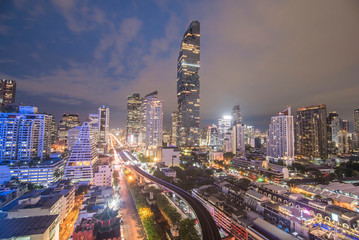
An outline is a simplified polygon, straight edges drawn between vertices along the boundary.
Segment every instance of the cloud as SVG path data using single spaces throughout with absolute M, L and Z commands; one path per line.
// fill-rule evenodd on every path
M 52 0 L 53 4 L 66 20 L 68 28 L 75 33 L 79 33 L 87 31 L 93 30 L 101 24 L 105 23 L 106 19 L 104 12 L 100 9 L 89 4 L 83 4 L 79 1 L 71 0 Z

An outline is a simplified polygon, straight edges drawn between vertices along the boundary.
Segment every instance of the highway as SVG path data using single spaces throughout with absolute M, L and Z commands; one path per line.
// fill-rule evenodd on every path
M 221 238 L 217 227 L 215 222 L 210 214 L 206 208 L 195 198 L 190 194 L 182 189 L 165 181 L 164 181 L 153 176 L 144 171 L 135 165 L 128 165 L 131 169 L 143 177 L 154 183 L 158 184 L 175 193 L 183 198 L 191 207 L 195 213 L 197 217 L 201 227 L 202 231 L 202 239 L 207 240 L 220 240 Z M 129 159 L 123 152 L 119 152 L 122 159 L 132 162 L 133 159 Z

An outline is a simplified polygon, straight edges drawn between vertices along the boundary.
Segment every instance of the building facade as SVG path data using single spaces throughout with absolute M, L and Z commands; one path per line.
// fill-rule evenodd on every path
M 0 82 L 0 105 L 12 104 L 15 103 L 16 89 L 16 81 L 12 80 L 5 79 L 1 79 Z
M 355 132 L 359 132 L 359 109 L 355 109 L 354 112 L 354 130 Z
M 95 142 L 93 138 L 93 134 L 89 122 L 84 122 L 79 132 L 78 137 L 70 153 L 66 166 L 64 173 L 64 179 L 72 180 L 75 182 L 80 182 L 80 181 L 93 183 L 94 173 L 97 169 L 98 155 L 96 149 Z
M 222 145 L 223 145 L 223 141 L 225 137 L 227 132 L 231 129 L 232 123 L 232 117 L 230 116 L 224 116 L 218 119 L 218 130 L 219 144 Z
M 110 112 L 109 107 L 107 107 L 103 105 L 103 106 L 99 108 L 99 130 L 98 143 L 98 147 L 104 149 L 105 153 L 106 151 L 106 147 L 108 143 L 109 139 L 109 128 Z
M 240 105 L 237 105 L 233 107 L 232 112 L 232 125 L 236 124 L 234 123 L 238 123 L 242 124 L 243 122 L 242 114 L 241 110 Z
M 62 118 L 58 126 L 57 136 L 58 144 L 60 145 L 67 146 L 68 131 L 73 128 L 80 125 L 81 123 L 78 114 L 66 113 L 64 113 Z
M 185 32 L 182 40 L 177 63 L 177 90 L 178 112 L 179 130 L 178 128 L 179 140 L 179 146 L 184 147 L 195 147 L 199 146 L 200 108 L 200 83 L 198 74 L 200 67 L 200 23 L 197 21 L 192 21 L 186 32 Z
M 305 157 L 326 159 L 328 154 L 327 153 L 327 126 L 326 105 L 322 104 L 317 106 L 302 107 L 297 110 L 296 133 L 296 153 Z
M 126 131 L 126 139 L 128 143 L 133 144 L 138 144 L 139 142 L 139 136 L 141 129 L 141 106 L 142 100 L 139 93 L 132 93 L 134 94 L 128 96 L 127 99 L 127 110 Z
M 48 157 L 50 153 L 51 141 L 51 128 L 52 116 L 45 114 L 37 114 L 37 108 L 33 107 L 19 106 L 19 113 L 0 113 L 0 161 L 7 160 L 11 160 L 28 161 L 37 158 L 38 160 L 42 160 Z
M 294 124 L 293 117 L 291 114 L 291 107 L 289 107 L 283 111 L 278 113 L 278 115 L 271 118 L 271 123 L 269 124 L 269 128 L 267 140 L 267 158 L 271 161 L 275 161 L 282 160 L 286 165 L 290 165 L 293 163 L 295 154 L 294 139 Z
M 163 101 L 158 99 L 158 92 L 156 91 L 145 96 L 142 101 L 141 108 L 141 140 L 142 146 L 144 151 L 146 151 L 146 155 L 154 156 L 157 149 L 162 146 L 163 126 Z
M 178 142 L 178 112 L 176 111 L 172 113 L 172 117 L 171 134 L 171 146 L 177 146 Z

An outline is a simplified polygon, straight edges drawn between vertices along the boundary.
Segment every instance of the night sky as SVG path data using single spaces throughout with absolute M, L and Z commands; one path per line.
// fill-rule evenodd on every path
M 54 114 L 58 122 L 64 112 L 78 112 L 83 122 L 88 113 L 96 113 L 99 106 L 105 104 L 111 107 L 111 127 L 124 127 L 126 116 L 126 97 L 134 91 L 143 95 L 158 89 L 160 98 L 164 100 L 165 126 L 169 126 L 170 113 L 176 110 L 176 62 L 181 39 L 191 20 L 199 20 L 201 24 L 201 126 L 212 123 L 221 115 L 228 114 L 234 105 L 241 104 L 245 122 L 263 130 L 267 128 L 270 117 L 291 104 L 294 110 L 301 106 L 324 103 L 330 111 L 336 111 L 345 119 L 353 121 L 353 110 L 359 107 L 359 1 L 318 0 L 282 1 L 278 0 L 268 1 L 207 1 L 172 1 L 168 0 L 144 1 L 71 1 L 67 0 L 51 1 L 2 1 L 0 3 L 0 77 L 17 80 L 17 102 L 37 106 L 40 111 Z

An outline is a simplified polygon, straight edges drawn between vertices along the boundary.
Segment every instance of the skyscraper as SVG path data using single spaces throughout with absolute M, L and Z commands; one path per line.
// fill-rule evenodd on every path
M 88 122 L 84 122 L 79 130 L 77 138 L 71 150 L 69 158 L 67 162 L 66 167 L 64 173 L 64 179 L 68 179 L 72 180 L 76 182 L 82 181 L 89 182 L 93 182 L 94 173 L 96 170 L 98 159 L 98 153 L 97 153 L 90 124 Z
M 294 127 L 293 116 L 291 116 L 291 107 L 289 107 L 283 111 L 278 113 L 278 115 L 271 118 L 271 123 L 269 124 L 269 128 L 267 140 L 267 158 L 271 161 L 283 160 L 286 165 L 290 165 L 293 163 L 295 154 L 294 139 Z
M 15 103 L 16 87 L 16 81 L 12 80 L 5 79 L 1 79 L 0 82 L 0 105 L 3 105 Z
M 0 113 L 0 160 L 13 160 L 28 161 L 36 158 L 39 160 L 43 160 L 50 154 L 51 140 L 51 134 L 52 116 L 47 114 L 37 114 L 37 107 L 19 106 L 19 113 Z
M 339 115 L 335 112 L 331 112 L 328 114 L 327 121 L 327 129 L 328 147 L 328 153 L 334 154 L 336 150 L 337 136 L 338 133 L 340 129 L 339 123 L 340 121 Z
M 134 94 L 128 96 L 127 99 L 127 110 L 126 131 L 126 141 L 131 144 L 138 144 L 139 136 L 141 129 L 141 106 L 142 100 L 139 93 L 132 93 Z
M 347 120 L 342 120 L 341 123 L 341 130 L 346 130 L 344 131 L 350 132 L 350 122 Z
M 141 106 L 141 140 L 143 149 L 146 151 L 147 155 L 152 156 L 156 156 L 158 147 L 162 146 L 163 122 L 163 101 L 158 99 L 158 92 L 154 91 L 143 98 Z
M 232 123 L 232 117 L 230 116 L 223 116 L 223 117 L 218 119 L 218 130 L 219 144 L 222 145 L 223 145 L 223 141 L 229 129 L 231 129 Z
M 296 148 L 297 154 L 307 157 L 314 158 L 318 158 L 327 159 L 327 140 L 326 105 L 321 104 L 319 105 L 306 107 L 302 107 L 297 110 L 296 133 Z
M 232 127 L 232 143 L 233 145 L 232 150 L 234 154 L 244 153 L 245 151 L 245 125 L 241 123 L 235 123 Z
M 186 32 L 185 32 L 182 40 L 177 63 L 177 98 L 178 102 L 179 140 L 179 145 L 182 147 L 194 147 L 199 146 L 200 108 L 200 83 L 198 74 L 200 67 L 200 23 L 197 21 L 192 21 Z
M 109 122 L 110 112 L 109 107 L 107 107 L 103 105 L 103 106 L 99 108 L 99 127 L 98 146 L 99 148 L 104 149 L 104 152 L 106 152 L 106 147 L 108 143 L 109 133 Z
M 218 147 L 219 145 L 218 129 L 216 125 L 213 124 L 212 126 L 208 127 L 208 131 L 207 136 L 208 138 L 207 143 L 208 141 L 208 146 L 214 147 Z
M 91 126 L 91 127 L 95 141 L 96 142 L 98 142 L 99 132 L 99 114 L 89 114 L 88 117 L 88 121 Z
M 359 132 L 359 109 L 355 109 L 354 112 L 354 130 L 355 132 Z
M 178 112 L 176 111 L 172 113 L 172 118 L 171 135 L 171 145 L 173 146 L 177 146 L 178 138 Z
M 242 114 L 241 110 L 240 105 L 237 105 L 233 107 L 232 112 L 232 124 L 233 126 L 235 122 L 238 123 L 242 124 L 243 123 Z
M 75 126 L 79 126 L 81 123 L 78 114 L 64 113 L 62 118 L 59 123 L 58 128 L 57 136 L 59 145 L 62 145 L 67 146 L 68 129 L 69 130 L 75 127 Z

